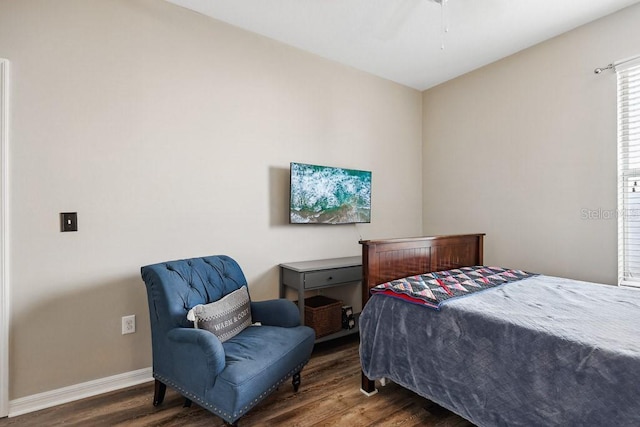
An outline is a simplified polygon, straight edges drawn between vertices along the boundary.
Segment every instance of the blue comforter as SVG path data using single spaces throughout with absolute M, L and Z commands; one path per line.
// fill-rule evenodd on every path
M 447 408 L 480 426 L 640 426 L 640 290 L 588 283 L 546 276 L 536 276 L 479 293 L 469 297 L 450 301 L 438 312 L 394 298 L 372 295 L 360 317 L 360 356 L 364 374 L 371 379 L 387 378 Z

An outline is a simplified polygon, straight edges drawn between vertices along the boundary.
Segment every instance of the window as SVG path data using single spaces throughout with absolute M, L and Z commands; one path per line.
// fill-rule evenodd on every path
M 620 285 L 633 286 L 640 286 L 640 58 L 632 61 L 627 61 L 615 67 L 618 80 L 618 225 L 618 281 Z

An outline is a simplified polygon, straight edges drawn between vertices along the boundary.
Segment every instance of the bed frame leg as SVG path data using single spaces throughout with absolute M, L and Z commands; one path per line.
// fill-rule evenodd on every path
M 368 397 L 375 395 L 378 391 L 375 387 L 375 380 L 371 380 L 363 373 L 365 372 L 361 372 L 361 387 L 360 391 Z

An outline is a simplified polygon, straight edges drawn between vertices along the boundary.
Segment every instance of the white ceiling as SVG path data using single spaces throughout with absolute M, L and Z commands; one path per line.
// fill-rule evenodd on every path
M 636 0 L 166 0 L 236 26 L 416 89 L 423 90 L 475 69 L 640 1 Z M 443 31 L 444 26 L 448 26 L 448 32 Z

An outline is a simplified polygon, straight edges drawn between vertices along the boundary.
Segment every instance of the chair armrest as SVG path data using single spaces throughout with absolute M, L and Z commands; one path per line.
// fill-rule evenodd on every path
M 294 327 L 300 325 L 300 313 L 297 305 L 291 301 L 286 299 L 274 299 L 265 301 L 251 302 L 251 313 L 253 322 L 260 322 L 265 325 L 287 327 Z
M 188 376 L 194 376 L 194 380 L 199 379 L 200 381 L 205 377 L 215 378 L 225 367 L 225 352 L 221 342 L 214 334 L 206 330 L 191 328 L 176 328 L 169 331 L 167 335 L 168 340 L 171 345 L 171 350 L 173 354 L 174 360 L 179 360 L 181 366 L 187 368 L 183 371 L 189 372 Z M 212 380 L 209 385 L 213 383 Z

